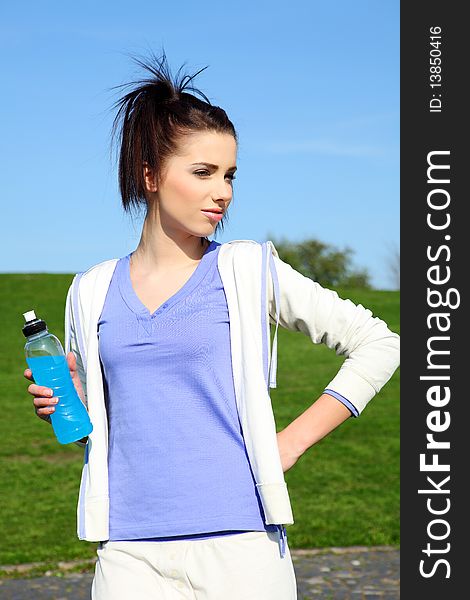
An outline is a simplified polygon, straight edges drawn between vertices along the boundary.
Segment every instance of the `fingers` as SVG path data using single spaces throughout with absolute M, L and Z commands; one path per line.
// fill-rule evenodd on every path
M 33 399 L 33 403 L 35 410 L 37 416 L 44 420 L 50 421 L 50 416 L 55 410 L 55 406 L 58 402 L 58 399 L 53 397 L 51 398 L 37 397 Z
M 37 416 L 44 420 L 50 422 L 50 416 L 55 410 L 55 406 L 58 402 L 58 398 L 53 397 L 53 389 L 33 383 L 27 387 L 27 392 L 34 396 L 33 403 L 35 410 Z M 27 371 L 31 372 L 28 368 L 25 372 L 25 377 L 32 379 L 27 373 Z
M 28 386 L 27 390 L 33 397 L 33 403 L 35 410 L 37 416 L 44 420 L 50 422 L 50 416 L 55 410 L 55 406 L 58 402 L 58 398 L 53 396 L 54 392 L 51 388 L 34 383 L 31 369 L 27 368 L 24 372 L 24 377 L 33 382 Z M 67 361 L 75 388 L 83 403 L 83 392 L 76 365 L 76 357 L 72 351 L 67 354 Z
M 26 368 L 24 372 L 24 377 L 34 382 L 34 378 L 33 378 L 31 369 L 27 368 Z
M 36 396 L 40 396 L 44 398 L 45 399 L 50 399 L 53 395 L 53 390 L 50 388 L 33 383 L 28 386 L 27 391 L 32 395 L 36 397 Z

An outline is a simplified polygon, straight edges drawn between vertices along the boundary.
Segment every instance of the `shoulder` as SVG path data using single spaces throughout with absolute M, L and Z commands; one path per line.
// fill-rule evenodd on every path
M 221 245 L 219 250 L 222 255 L 252 258 L 255 257 L 261 257 L 263 251 L 269 250 L 273 246 L 271 241 L 260 242 L 249 239 L 239 239 L 225 242 Z
M 258 241 L 241 239 L 239 240 L 233 240 L 223 243 L 219 248 L 219 256 L 218 260 L 219 268 L 226 268 L 230 270 L 235 269 L 245 269 L 249 266 L 257 264 L 258 261 L 261 256 L 261 250 L 262 246 Z
M 260 243 L 254 240 L 246 239 L 239 239 L 235 240 L 231 240 L 223 243 L 222 245 L 260 245 Z
M 112 258 L 114 259 L 109 259 L 96 264 L 90 267 L 86 271 L 78 272 L 73 279 L 79 282 L 81 289 L 84 285 L 91 284 L 95 285 L 98 280 L 102 279 L 107 282 L 112 275 L 117 264 L 120 259 L 118 258 Z

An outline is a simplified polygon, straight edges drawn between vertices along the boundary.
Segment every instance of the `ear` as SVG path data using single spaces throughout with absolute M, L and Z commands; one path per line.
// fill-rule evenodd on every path
M 153 170 L 145 160 L 143 163 L 143 176 L 146 189 L 149 192 L 156 192 L 157 190 L 155 171 L 154 168 Z

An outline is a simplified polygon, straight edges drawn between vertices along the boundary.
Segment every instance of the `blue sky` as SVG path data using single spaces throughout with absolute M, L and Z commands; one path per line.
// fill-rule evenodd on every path
M 3 3 L 0 8 L 0 61 L 3 83 L 1 103 L 0 182 L 2 221 L 0 272 L 79 272 L 105 259 L 123 256 L 137 247 L 143 220 L 123 214 L 118 193 L 116 167 L 109 150 L 113 103 L 118 97 L 110 88 L 143 76 L 128 54 L 147 55 L 149 48 L 159 55 L 163 47 L 174 75 L 181 65 L 187 74 L 208 66 L 193 82 L 214 104 L 224 107 L 236 128 L 240 139 L 234 196 L 224 233 L 214 239 L 293 240 L 316 238 L 340 248 L 352 247 L 355 266 L 368 269 L 373 285 L 380 289 L 393 289 L 388 263 L 391 252 L 399 247 L 399 0 L 384 0 L 271 2 L 241 0 L 235 3 L 181 1 L 174 4 L 143 0 L 136 4 L 119 0 L 73 3 L 27 0 L 21 4 Z

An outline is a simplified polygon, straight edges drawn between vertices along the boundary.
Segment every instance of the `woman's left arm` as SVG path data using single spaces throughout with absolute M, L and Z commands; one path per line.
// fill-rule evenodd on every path
M 301 332 L 310 337 L 313 343 L 323 343 L 346 358 L 335 376 L 324 388 L 323 394 L 309 408 L 278 434 L 278 443 L 284 470 L 289 469 L 304 452 L 352 415 L 358 417 L 367 404 L 392 376 L 399 364 L 399 336 L 390 330 L 384 321 L 372 315 L 370 310 L 347 299 L 340 298 L 336 292 L 322 287 L 316 282 L 298 272 L 273 253 L 275 269 L 279 285 L 280 303 L 279 324 L 285 328 Z M 271 287 L 269 310 L 271 319 L 275 322 L 275 312 L 274 293 Z

